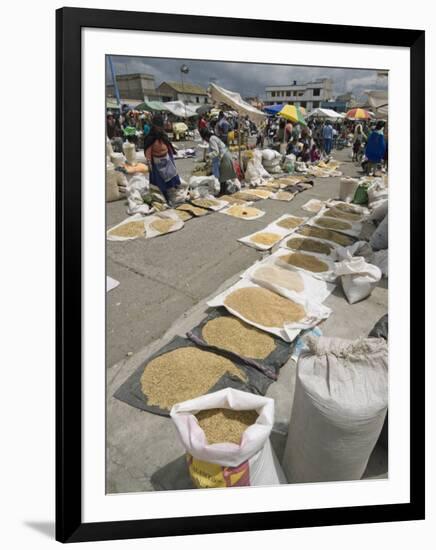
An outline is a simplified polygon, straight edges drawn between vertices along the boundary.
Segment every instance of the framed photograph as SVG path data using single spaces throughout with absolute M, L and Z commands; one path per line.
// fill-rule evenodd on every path
M 57 452 L 56 539 L 62 542 L 89 541 L 424 519 L 424 200 L 424 31 L 70 8 L 57 10 Z

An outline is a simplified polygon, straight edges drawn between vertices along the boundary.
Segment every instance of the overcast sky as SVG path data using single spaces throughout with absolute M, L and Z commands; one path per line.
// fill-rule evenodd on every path
M 244 96 L 254 96 L 265 97 L 265 86 L 290 84 L 294 80 L 304 83 L 317 78 L 327 77 L 333 80 L 334 96 L 351 90 L 355 96 L 360 96 L 365 89 L 379 89 L 387 87 L 387 78 L 377 78 L 376 71 L 352 68 L 348 69 L 336 68 L 283 65 L 239 63 L 216 61 L 203 61 L 195 60 L 113 56 L 112 58 L 116 74 L 136 73 L 140 72 L 154 74 L 156 87 L 163 81 L 174 80 L 180 81 L 180 67 L 184 62 L 189 68 L 189 73 L 186 78 L 187 81 L 198 84 L 206 88 L 213 78 L 218 85 L 239 93 Z M 107 82 L 113 82 L 109 69 L 107 73 Z

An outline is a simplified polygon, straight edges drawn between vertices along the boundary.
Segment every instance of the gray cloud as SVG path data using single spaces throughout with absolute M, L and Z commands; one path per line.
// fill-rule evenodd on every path
M 240 93 L 244 96 L 264 96 L 265 86 L 289 84 L 294 80 L 305 82 L 317 78 L 327 77 L 333 80 L 334 93 L 338 94 L 350 91 L 359 97 L 366 88 L 387 88 L 386 81 L 379 81 L 375 70 L 352 68 L 345 69 L 341 68 L 263 64 L 177 59 L 113 56 L 112 58 L 116 74 L 143 72 L 153 74 L 157 87 L 163 80 L 180 80 L 180 66 L 185 63 L 189 68 L 188 80 L 206 87 L 212 79 L 216 79 L 217 84 Z M 108 83 L 112 81 L 110 71 L 106 71 Z

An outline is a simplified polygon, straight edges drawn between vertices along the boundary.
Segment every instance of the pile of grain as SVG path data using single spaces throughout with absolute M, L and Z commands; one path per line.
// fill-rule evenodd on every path
M 212 199 L 199 198 L 192 201 L 193 204 L 199 207 L 204 208 L 219 207 L 220 205 L 221 204 L 217 201 Z
M 292 249 L 329 255 L 332 250 L 333 250 L 333 246 L 327 243 L 321 242 L 321 241 L 309 238 L 293 237 L 287 241 L 286 244 L 287 247 Z
M 250 201 L 256 201 L 261 199 L 255 195 L 248 193 L 244 191 L 239 191 L 233 194 L 234 198 L 242 200 L 245 202 Z
M 294 196 L 294 194 L 289 192 L 284 191 L 280 191 L 276 193 L 275 197 L 277 200 L 290 201 Z
M 150 226 L 157 231 L 162 234 L 167 233 L 170 231 L 177 222 L 175 220 L 167 219 L 158 219 L 160 220 L 155 220 L 151 222 Z
M 298 230 L 298 233 L 304 236 L 318 238 L 326 240 L 333 242 L 342 246 L 347 246 L 353 243 L 353 239 L 350 237 L 329 230 L 307 225 Z
M 176 207 L 177 210 L 187 211 L 191 213 L 195 216 L 202 216 L 208 214 L 208 210 L 194 206 L 190 204 L 186 203 L 185 203 Z
M 262 233 L 257 233 L 250 237 L 250 240 L 258 244 L 265 245 L 269 245 L 271 246 L 277 242 L 282 238 L 282 236 L 278 234 L 269 232 L 260 232 Z
M 326 217 L 322 216 L 324 217 L 321 217 L 316 220 L 316 224 L 322 227 L 335 230 L 339 230 L 352 229 L 352 225 L 346 222 Z
M 359 222 L 362 218 L 362 216 L 358 214 L 350 212 L 346 212 L 341 210 L 339 210 L 336 208 L 332 208 L 327 211 L 325 215 L 331 218 L 337 218 L 352 221 Z
M 225 298 L 224 303 L 226 306 L 237 312 L 244 318 L 259 325 L 267 327 L 282 327 L 286 324 L 296 322 L 307 316 L 303 306 L 281 296 L 267 289 L 252 287 L 246 287 L 235 290 Z
M 144 221 L 132 221 L 121 225 L 109 231 L 110 236 L 125 237 L 138 237 L 143 236 L 145 232 Z
M 246 201 L 242 199 L 234 197 L 235 196 L 229 195 L 222 195 L 221 197 L 220 195 L 220 200 L 226 201 L 227 203 L 232 204 L 245 204 Z
M 149 362 L 145 368 L 140 380 L 142 392 L 147 396 L 147 403 L 151 406 L 156 406 L 169 411 L 174 404 L 203 395 L 211 389 L 226 372 L 243 381 L 247 380 L 245 373 L 239 369 L 228 359 L 219 355 L 192 347 L 183 347 L 163 354 Z
M 354 213 L 356 212 L 355 208 L 351 205 L 343 203 L 342 203 L 334 205 L 334 208 L 341 211 L 350 213 Z
M 264 190 L 260 189 L 256 188 L 258 189 L 247 190 L 246 193 L 253 196 L 258 197 L 262 199 L 266 199 L 270 197 L 272 193 L 272 191 L 270 190 Z
M 252 207 L 240 205 L 234 205 L 229 207 L 226 211 L 226 213 L 232 216 L 240 218 L 253 217 L 259 216 L 263 212 L 260 210 Z
M 208 344 L 224 350 L 230 351 L 242 357 L 246 357 L 256 359 L 263 359 L 275 350 L 275 343 L 273 338 L 264 332 L 254 327 L 248 325 L 239 319 L 233 316 L 231 317 L 218 317 L 207 322 L 202 329 L 202 335 L 204 339 Z
M 304 218 L 293 217 L 289 217 L 283 219 L 278 222 L 275 224 L 286 229 L 293 229 L 300 225 L 300 224 L 304 222 Z
M 329 265 L 312 255 L 298 252 L 281 256 L 280 257 L 280 261 L 284 262 L 290 265 L 304 269 L 308 271 L 317 272 L 324 272 L 329 270 Z
M 304 283 L 301 275 L 297 272 L 292 271 L 275 266 L 262 266 L 257 269 L 253 275 L 259 283 L 267 283 L 274 284 L 294 292 L 302 292 L 304 289 Z
M 174 211 L 181 220 L 181 221 L 185 222 L 189 220 L 193 217 L 189 212 L 181 210 L 174 210 Z
M 258 413 L 254 410 L 249 410 L 241 411 L 229 409 L 215 408 L 201 411 L 195 415 L 199 425 L 205 434 L 208 444 L 212 444 L 228 442 L 238 444 L 239 446 L 243 434 L 248 427 L 255 423 L 258 417 Z

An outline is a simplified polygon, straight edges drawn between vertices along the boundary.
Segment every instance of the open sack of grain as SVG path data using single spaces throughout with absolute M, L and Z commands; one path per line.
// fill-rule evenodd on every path
M 147 239 L 155 237 L 179 230 L 183 228 L 184 223 L 176 213 L 172 210 L 167 210 L 147 217 L 145 220 L 145 238 Z
M 341 278 L 341 282 L 344 293 L 349 303 L 354 304 L 370 296 L 373 290 L 382 277 L 382 272 L 379 267 L 366 262 L 365 258 L 358 256 L 353 256 L 349 255 L 345 260 L 335 263 L 335 272 L 337 276 Z
M 388 350 L 386 342 L 381 338 L 369 338 L 355 341 L 323 337 L 314 338 L 308 337 L 307 342 L 309 350 L 301 354 L 298 361 L 295 393 L 287 441 L 282 466 L 290 483 L 357 480 L 362 477 L 383 425 L 388 405 Z
M 305 296 L 292 298 L 287 298 L 278 293 L 254 283 L 247 279 L 243 278 L 238 282 L 208 302 L 209 307 L 216 307 L 223 306 L 231 313 L 249 324 L 279 337 L 288 342 L 292 342 L 300 331 L 314 326 L 330 315 L 331 310 L 324 306 L 308 301 Z
M 136 239 L 136 238 L 145 236 L 145 219 L 141 214 L 136 214 L 129 217 L 113 227 L 108 230 L 106 234 L 108 240 L 113 241 L 123 241 Z
M 229 387 L 260 395 L 264 395 L 273 380 L 240 361 L 209 350 L 201 349 L 190 340 L 177 336 L 149 358 L 118 388 L 114 395 L 118 399 L 134 407 L 159 415 L 168 416 L 172 406 L 176 403 L 201 396 L 221 389 Z
M 337 276 L 335 272 L 335 266 L 333 261 L 324 255 L 312 253 L 289 250 L 280 247 L 277 251 L 272 254 L 269 259 L 276 265 L 280 267 L 301 270 L 314 277 L 329 282 L 335 282 Z
M 314 226 L 306 224 L 307 225 L 302 226 L 297 229 L 296 234 L 323 240 L 332 243 L 342 246 L 347 246 L 353 244 L 355 239 L 347 235 L 342 234 L 332 230 Z
M 269 439 L 274 422 L 274 401 L 269 398 L 254 395 L 227 388 L 195 399 L 176 404 L 171 411 L 171 416 L 186 452 L 189 472 L 194 485 L 198 488 L 207 488 L 247 486 L 274 485 L 286 483 L 285 478 L 272 448 Z
M 333 292 L 335 285 L 314 277 L 303 271 L 289 267 L 284 268 L 276 265 L 272 257 L 268 257 L 263 260 L 258 262 L 253 265 L 243 273 L 242 277 L 246 278 L 259 285 L 274 291 L 287 298 L 300 300 L 303 297 L 307 300 L 314 303 L 322 304 L 327 297 Z
M 198 345 L 223 354 L 239 361 L 241 360 L 272 380 L 277 380 L 279 371 L 288 359 L 290 354 L 290 346 L 274 335 L 265 332 L 243 321 L 222 308 L 214 310 L 198 325 L 188 332 L 187 336 Z

